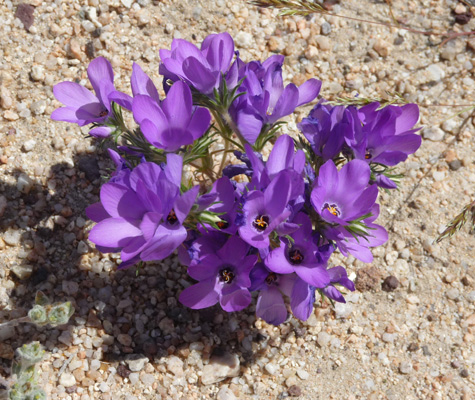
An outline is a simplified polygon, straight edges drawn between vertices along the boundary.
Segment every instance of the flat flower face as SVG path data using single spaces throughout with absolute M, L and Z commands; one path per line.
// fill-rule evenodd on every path
M 265 264 L 271 271 L 282 274 L 296 273 L 300 278 L 309 284 L 316 287 L 321 288 L 325 287 L 329 282 L 328 274 L 326 271 L 326 261 L 321 258 L 317 258 L 318 248 L 314 243 L 312 236 L 312 227 L 309 217 L 300 212 L 292 222 L 299 226 L 298 230 L 290 234 L 293 240 L 281 240 L 280 247 L 273 249 L 265 259 Z
M 327 222 L 340 225 L 346 225 L 351 221 L 356 219 L 368 213 L 375 202 L 378 194 L 378 190 L 376 185 L 368 186 L 370 178 L 370 170 L 368 165 L 364 161 L 354 160 L 344 165 L 339 172 L 333 162 L 329 159 L 320 169 L 318 178 L 318 182 L 311 194 L 311 201 L 312 205 L 318 214 Z
M 246 199 L 243 207 L 244 223 L 239 229 L 239 233 L 244 241 L 257 248 L 264 248 L 269 246 L 269 234 L 290 215 L 290 211 L 286 209 L 291 193 L 290 176 L 284 171 L 277 175 L 264 192 L 257 191 L 250 192 Z
M 180 295 L 180 301 L 185 305 L 194 309 L 199 309 L 209 307 L 219 302 L 225 311 L 237 311 L 241 310 L 249 305 L 251 301 L 251 296 L 249 290 L 251 283 L 249 276 L 250 272 L 257 260 L 257 256 L 253 255 L 248 256 L 249 246 L 239 238 L 237 236 L 233 236 L 225 243 L 223 247 L 214 253 L 202 256 L 200 263 L 191 264 L 188 270 L 189 275 L 200 282 L 185 289 Z

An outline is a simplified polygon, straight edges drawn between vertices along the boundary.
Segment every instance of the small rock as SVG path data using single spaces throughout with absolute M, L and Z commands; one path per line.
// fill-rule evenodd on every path
M 140 379 L 144 385 L 148 386 L 152 386 L 155 381 L 155 376 L 152 374 L 143 374 Z
M 398 279 L 394 276 L 387 276 L 382 284 L 382 290 L 387 292 L 391 292 L 397 289 L 399 285 L 399 283 Z
M 426 139 L 433 141 L 440 141 L 444 139 L 445 133 L 441 128 L 437 127 L 427 127 L 422 130 L 422 136 Z
M 19 119 L 19 115 L 13 111 L 9 110 L 7 110 L 3 115 L 5 119 L 11 121 L 15 121 Z
M 234 38 L 234 40 L 237 46 L 240 47 L 244 48 L 248 48 L 252 47 L 252 44 L 253 38 L 252 34 L 248 32 L 240 31 Z
M 319 53 L 317 47 L 313 46 L 314 45 L 309 45 L 305 51 L 305 56 L 308 60 L 312 60 L 317 58 Z
M 315 38 L 315 40 L 319 48 L 324 51 L 330 50 L 331 46 L 331 43 L 328 37 L 319 35 L 318 34 Z
M 5 86 L 1 86 L 0 91 L 0 105 L 4 110 L 10 109 L 13 105 L 13 101 L 12 96 L 10 92 Z
M 134 385 L 138 383 L 139 379 L 139 373 L 131 373 L 128 378 L 132 385 Z
M 464 12 L 466 13 L 462 13 L 455 15 L 455 23 L 459 24 L 460 25 L 464 25 L 468 23 L 469 23 L 473 16 L 473 14 L 469 11 Z
M 296 385 L 293 385 L 289 387 L 288 392 L 289 396 L 294 397 L 299 397 L 302 393 L 302 391 L 300 387 Z
M 23 149 L 27 152 L 29 152 L 33 150 L 36 144 L 36 141 L 32 139 L 25 141 L 23 145 Z
M 428 346 L 426 345 L 425 345 L 421 347 L 423 354 L 424 355 L 430 357 L 432 354 L 429 350 Z
M 272 375 L 276 374 L 278 370 L 278 366 L 272 363 L 269 363 L 265 365 L 265 367 L 266 371 L 271 375 Z
M 19 244 L 20 242 L 21 236 L 21 232 L 17 230 L 12 229 L 8 229 L 4 234 L 3 239 L 7 244 L 11 246 L 15 246 Z
M 358 270 L 355 282 L 355 286 L 358 291 L 362 292 L 372 290 L 374 290 L 379 287 L 379 283 L 381 279 L 381 273 L 376 267 L 370 266 L 369 267 L 365 267 Z
M 408 374 L 412 372 L 413 368 L 413 367 L 411 362 L 405 362 L 401 362 L 401 363 L 399 367 L 399 371 L 403 374 Z
M 235 400 L 237 399 L 233 392 L 226 386 L 222 386 L 217 394 L 216 400 Z
M 327 35 L 330 34 L 332 29 L 330 24 L 329 23 L 325 21 L 321 26 L 321 32 L 323 35 Z
M 32 112 L 36 115 L 43 115 L 46 109 L 46 101 L 44 100 L 39 100 L 34 102 L 33 102 L 30 107 L 31 112 Z
M 336 318 L 341 319 L 345 319 L 349 317 L 352 313 L 354 307 L 349 302 L 345 303 L 338 303 L 340 302 L 336 303 L 334 307 L 335 311 L 335 314 Z
M 464 369 L 460 372 L 460 376 L 464 378 L 467 378 L 469 375 L 469 373 L 467 369 Z
M 458 299 L 460 295 L 460 291 L 456 288 L 451 288 L 453 289 L 449 289 L 446 293 L 446 296 L 450 299 L 455 301 L 456 300 Z
M 388 57 L 391 51 L 391 47 L 389 43 L 381 39 L 379 39 L 374 43 L 373 48 L 381 57 Z
M 11 267 L 11 271 L 17 278 L 21 280 L 28 279 L 32 274 L 33 270 L 33 266 L 31 265 L 22 265 L 16 264 Z
M 33 186 L 34 182 L 33 181 L 27 174 L 23 173 L 21 173 L 17 181 L 17 189 L 21 192 L 27 194 L 28 194 Z
M 71 40 L 69 44 L 69 51 L 71 56 L 79 60 L 83 59 L 82 58 L 82 53 L 80 44 L 78 40 L 74 38 Z
M 6 325 L 0 326 L 0 343 L 5 341 L 15 336 L 16 334 L 15 328 L 12 323 L 11 325 Z
M 237 355 L 228 353 L 223 354 L 218 356 L 212 356 L 208 365 L 203 368 L 201 380 L 204 385 L 208 385 L 219 382 L 229 377 L 235 377 L 239 375 L 240 367 L 239 357 Z
M 132 343 L 132 339 L 130 335 L 124 334 L 119 334 L 117 338 L 118 342 L 124 346 L 129 347 L 130 347 Z
M 449 166 L 452 171 L 456 171 L 462 167 L 462 164 L 460 160 L 454 160 L 449 163 Z
M 268 47 L 271 52 L 274 52 L 279 53 L 285 48 L 285 44 L 282 38 L 278 36 L 271 36 L 268 41 Z
M 309 373 L 307 371 L 303 370 L 297 370 L 297 375 L 303 380 L 307 380 L 309 377 Z
M 90 370 L 92 371 L 96 371 L 100 368 L 101 364 L 100 360 L 94 359 L 90 362 Z
M 445 78 L 445 72 L 440 66 L 436 64 L 432 64 L 426 68 L 426 71 L 428 75 L 429 80 L 437 82 Z
M 415 351 L 419 350 L 419 345 L 417 343 L 411 342 L 413 343 L 410 343 L 407 349 L 407 350 L 411 352 L 415 352 Z
M 66 388 L 76 385 L 76 380 L 73 374 L 64 372 L 59 379 L 59 384 L 65 387 Z
M 94 43 L 91 41 L 90 41 L 86 43 L 85 51 L 88 58 L 90 59 L 94 59 L 95 57 L 95 50 Z
M 457 369 L 461 367 L 461 365 L 460 361 L 456 360 L 455 360 L 451 362 L 451 367 L 455 369 Z
M 456 50 L 455 46 L 451 43 L 449 42 L 441 51 L 440 55 L 442 59 L 450 61 L 454 60 L 456 56 Z
M 58 336 L 58 341 L 66 345 L 67 346 L 71 346 L 72 344 L 73 339 L 71 333 L 68 331 L 63 331 L 59 337 Z
M 15 13 L 15 17 L 19 19 L 23 24 L 24 28 L 27 30 L 33 25 L 34 21 L 34 13 L 35 7 L 29 4 L 24 3 L 20 3 L 17 8 Z
M 175 356 L 171 356 L 167 361 L 167 365 L 166 366 L 167 370 L 174 374 L 177 377 L 181 377 L 184 375 L 183 366 L 184 365 L 183 361 L 179 358 Z
M 121 0 L 121 3 L 127 8 L 131 8 L 132 4 L 133 4 L 134 0 Z
M 398 335 L 394 333 L 390 333 L 386 332 L 382 335 L 382 338 L 383 342 L 388 343 L 393 343 L 395 340 L 397 336 Z
M 44 68 L 44 67 L 40 65 L 36 65 L 32 67 L 30 75 L 32 80 L 37 81 L 43 81 L 45 77 Z
M 327 332 L 321 331 L 323 332 L 319 332 L 317 338 L 317 342 L 321 347 L 325 347 L 326 346 L 330 343 L 331 337 Z

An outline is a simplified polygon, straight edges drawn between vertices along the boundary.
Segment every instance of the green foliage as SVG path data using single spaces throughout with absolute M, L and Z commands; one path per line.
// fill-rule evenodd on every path
M 438 237 L 434 243 L 438 243 L 444 239 L 452 236 L 458 231 L 470 220 L 471 230 L 474 231 L 475 229 L 475 200 L 469 204 L 465 206 L 461 212 L 455 217 L 451 220 L 446 228 Z
M 50 325 L 54 327 L 61 325 L 66 324 L 74 313 L 74 308 L 70 302 L 58 303 L 51 305 L 49 299 L 42 292 L 38 292 L 35 299 L 35 306 L 29 311 L 28 316 L 31 322 L 39 326 Z
M 16 358 L 13 363 L 12 368 L 12 372 L 16 377 L 17 381 L 12 386 L 9 391 L 9 400 L 47 400 L 46 393 L 37 385 L 38 375 L 36 369 L 36 364 L 41 361 L 45 353 L 44 349 L 39 342 L 33 342 L 24 345 L 16 351 Z

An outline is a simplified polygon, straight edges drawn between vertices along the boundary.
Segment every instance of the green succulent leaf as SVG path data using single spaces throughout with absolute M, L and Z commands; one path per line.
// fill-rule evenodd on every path
M 47 324 L 47 313 L 46 309 L 42 305 L 36 304 L 28 313 L 28 315 L 31 320 L 31 322 L 39 326 L 43 326 L 43 325 Z

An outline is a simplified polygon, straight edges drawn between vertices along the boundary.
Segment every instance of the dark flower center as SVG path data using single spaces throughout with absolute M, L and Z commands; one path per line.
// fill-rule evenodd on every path
M 265 282 L 269 285 L 276 284 L 278 277 L 274 272 L 272 272 L 266 277 Z
M 302 253 L 297 249 L 293 249 L 289 251 L 289 259 L 291 264 L 295 265 L 299 265 L 304 261 L 304 257 Z
M 228 284 L 232 283 L 235 277 L 235 275 L 230 269 L 226 268 L 223 268 L 219 273 L 219 277 L 220 281 Z
M 370 150 L 367 150 L 365 155 L 365 159 L 368 160 L 372 158 L 372 152 L 371 154 Z
M 253 227 L 257 229 L 260 232 L 264 231 L 269 225 L 269 217 L 266 215 L 260 215 L 255 218 L 252 224 L 253 224 Z
M 219 227 L 218 228 L 222 229 L 226 229 L 229 225 L 230 224 L 226 221 L 220 221 L 215 224 Z
M 332 214 L 335 216 L 339 216 L 341 213 L 336 204 L 331 204 L 325 203 L 322 209 L 322 211 L 326 209 Z
M 176 223 L 178 220 L 178 219 L 174 210 L 175 209 L 171 209 L 170 213 L 168 214 L 167 219 L 168 223 L 172 225 Z
M 101 111 L 99 115 L 100 117 L 104 117 L 108 115 L 108 111 L 104 110 L 102 111 Z

